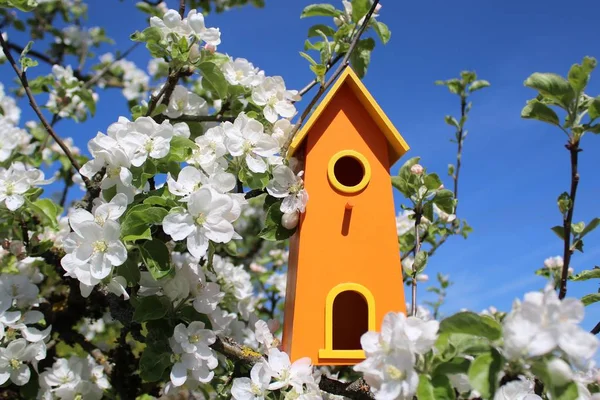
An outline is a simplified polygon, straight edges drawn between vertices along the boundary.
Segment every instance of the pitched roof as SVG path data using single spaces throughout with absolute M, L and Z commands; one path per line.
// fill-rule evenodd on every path
M 409 146 L 405 141 L 389 119 L 353 70 L 348 65 L 322 101 L 314 111 L 308 120 L 292 141 L 286 156 L 291 157 L 298 148 L 299 148 L 314 124 L 334 97 L 343 84 L 347 82 L 349 86 L 386 138 L 389 144 L 389 151 L 390 166 L 394 164 L 399 158 L 409 150 Z

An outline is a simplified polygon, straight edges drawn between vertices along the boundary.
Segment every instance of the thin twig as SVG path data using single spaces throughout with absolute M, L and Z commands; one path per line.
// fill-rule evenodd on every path
M 282 154 L 286 154 L 289 147 L 292 142 L 295 135 L 299 130 L 305 120 L 321 97 L 334 82 L 347 66 L 349 61 L 349 59 L 356 47 L 362 35 L 365 31 L 376 8 L 379 3 L 379 0 L 375 0 L 372 5 L 355 37 L 353 39 L 340 64 L 324 85 L 320 86 L 319 89 L 302 114 L 296 123 L 287 141 L 282 148 Z M 312 87 L 310 83 L 307 87 Z
M 597 335 L 599 332 L 600 334 L 600 322 L 598 323 L 597 323 L 595 327 L 590 331 L 592 334 Z
M 458 187 L 460 168 L 461 168 L 462 156 L 463 139 L 464 133 L 463 124 L 460 124 L 458 135 L 458 140 L 457 161 L 456 170 L 453 178 L 454 180 L 454 198 L 457 199 L 458 197 Z M 466 113 L 466 98 L 463 94 L 461 97 L 461 121 L 463 121 Z M 456 203 L 454 212 L 456 215 L 456 210 L 458 205 Z
M 88 188 L 90 187 L 90 183 L 89 179 L 81 174 L 80 169 L 81 167 L 69 149 L 62 140 L 56 133 L 48 121 L 43 115 L 36 102 L 33 94 L 31 90 L 27 79 L 26 72 L 21 70 L 17 65 L 6 42 L 2 37 L 2 33 L 0 31 L 0 45 L 1 45 L 6 57 L 17 75 L 27 95 L 31 107 L 38 117 L 43 126 L 61 148 L 73 166 L 80 175 Z
M 415 209 L 415 239 L 414 256 L 414 260 L 412 270 L 412 283 L 411 281 L 412 289 L 412 294 L 411 315 L 416 317 L 417 313 L 417 270 L 415 266 L 416 259 L 421 247 L 421 242 L 419 232 L 419 226 L 421 222 L 422 213 L 420 209 Z
M 181 18 L 184 18 L 185 10 L 185 0 L 180 0 L 179 11 L 179 15 L 180 13 Z
M 569 193 L 570 205 L 566 214 L 563 218 L 564 240 L 563 265 L 562 269 L 559 294 L 559 298 L 562 299 L 566 296 L 567 290 L 567 281 L 570 262 L 571 257 L 574 251 L 571 246 L 571 226 L 573 218 L 575 202 L 579 180 L 578 165 L 578 155 L 581 150 L 579 147 L 579 139 L 573 138 L 565 146 L 570 153 L 571 176 L 570 195 Z
M 179 117 L 170 119 L 171 122 L 227 122 L 225 121 L 232 122 L 235 120 L 235 117 L 226 117 L 219 114 L 216 115 L 199 116 L 193 115 L 182 115 Z

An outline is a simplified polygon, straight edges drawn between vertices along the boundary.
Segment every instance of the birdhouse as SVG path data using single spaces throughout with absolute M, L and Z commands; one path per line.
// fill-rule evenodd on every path
M 409 147 L 351 68 L 347 67 L 290 145 L 288 155 L 298 159 L 300 168 L 304 170 L 304 183 L 310 198 L 296 233 L 291 237 L 282 346 L 293 360 L 310 356 L 314 365 L 353 365 L 366 357 L 360 345 L 360 338 L 366 331 L 379 331 L 384 315 L 389 312 L 406 312 L 406 308 L 390 172 L 390 167 L 407 151 Z

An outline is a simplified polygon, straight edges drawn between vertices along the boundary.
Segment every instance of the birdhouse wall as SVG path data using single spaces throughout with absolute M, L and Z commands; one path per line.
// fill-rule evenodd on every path
M 283 342 L 284 349 L 290 353 L 292 360 L 307 356 L 317 365 L 353 364 L 359 360 L 319 358 L 319 349 L 325 349 L 326 304 L 328 296 L 336 286 L 347 283 L 362 285 L 374 298 L 375 329 L 379 329 L 384 315 L 390 311 L 405 311 L 402 274 L 395 220 L 395 212 L 389 167 L 388 142 L 350 87 L 345 83 L 310 130 L 305 142 L 305 187 L 309 194 L 309 200 L 298 231 L 291 242 Z M 353 150 L 365 157 L 371 170 L 371 177 L 366 187 L 358 193 L 344 193 L 336 189 L 328 178 L 328 166 L 332 157 L 342 150 Z M 359 348 L 354 330 L 364 329 L 367 319 L 363 306 L 349 296 L 345 307 L 339 308 L 337 321 L 333 328 L 339 343 L 350 342 Z M 347 341 L 341 330 L 348 331 Z

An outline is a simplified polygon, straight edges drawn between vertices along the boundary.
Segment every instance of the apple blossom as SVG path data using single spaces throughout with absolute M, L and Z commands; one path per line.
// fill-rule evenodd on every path
M 225 142 L 227 149 L 232 156 L 238 157 L 242 157 L 250 171 L 257 173 L 262 173 L 267 171 L 267 164 L 263 158 L 271 156 L 278 152 L 279 148 L 276 141 L 270 136 L 264 133 L 263 125 L 259 122 L 246 116 L 246 114 L 242 113 L 235 119 L 234 123 L 226 122 L 222 125 L 226 136 Z
M 259 106 L 264 107 L 264 115 L 267 120 L 272 123 L 276 122 L 278 116 L 285 118 L 292 118 L 296 113 L 296 109 L 293 102 L 301 100 L 296 90 L 287 90 L 284 81 L 280 76 L 274 77 L 267 77 L 257 86 L 253 89 L 252 96 L 252 100 Z

